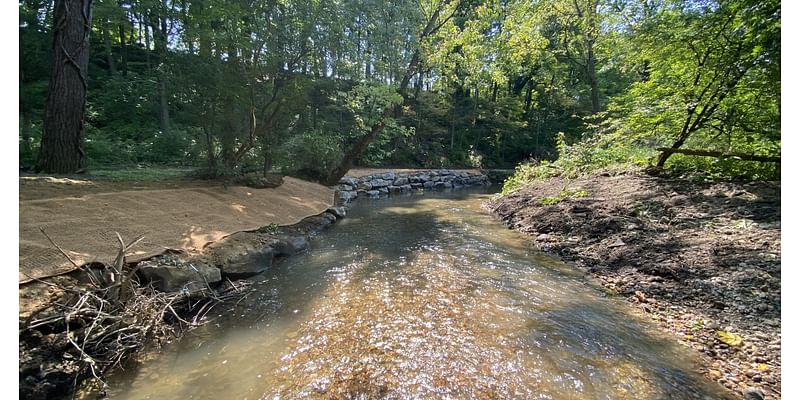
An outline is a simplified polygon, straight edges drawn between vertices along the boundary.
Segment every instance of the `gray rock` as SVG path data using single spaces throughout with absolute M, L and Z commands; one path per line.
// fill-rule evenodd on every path
M 374 198 L 375 197 L 379 197 L 380 193 L 378 190 L 369 190 L 365 192 L 367 195 Z
M 352 177 L 344 176 L 346 177 L 341 178 L 339 182 L 341 184 L 348 185 L 354 187 L 358 185 L 358 181 L 356 178 Z
M 249 277 L 266 271 L 272 264 L 275 252 L 272 247 L 265 247 L 259 250 L 248 250 L 244 248 L 232 249 L 223 263 L 221 267 L 223 274 L 236 279 Z
M 412 189 L 412 185 L 408 184 L 406 184 L 399 187 L 401 188 L 401 192 L 404 193 L 410 192 Z
M 396 178 L 396 174 L 393 172 L 388 172 L 381 175 L 382 179 L 391 181 L 395 179 Z
M 347 202 L 351 201 L 356 198 L 358 197 L 357 192 L 353 191 L 339 191 L 338 194 L 339 199 L 343 201 L 343 202 Z
M 387 195 L 389 194 L 389 190 L 388 187 L 382 187 L 377 190 L 381 193 L 379 194 Z
M 429 189 L 433 188 L 434 184 L 434 182 L 430 181 L 426 181 L 424 182 L 423 183 L 423 188 L 428 189 Z
M 393 181 L 392 185 L 397 186 L 401 186 L 409 183 L 409 179 L 404 177 L 400 177 L 402 178 L 398 178 Z
M 368 191 L 372 189 L 373 187 L 371 182 L 363 181 L 365 182 L 360 182 L 358 185 L 358 189 Z
M 348 210 L 344 207 L 331 207 L 326 210 L 326 212 L 333 214 L 337 219 L 341 219 L 346 217 L 347 211 Z
M 423 187 L 423 183 L 419 182 L 415 182 L 410 184 L 410 186 L 414 189 L 418 189 Z
M 760 389 L 752 387 L 749 387 L 744 390 L 743 395 L 744 395 L 744 399 L 749 400 L 764 400 L 764 395 L 762 391 Z
M 280 240 L 276 242 L 271 245 L 277 255 L 289 256 L 297 254 L 302 252 L 308 249 L 309 244 L 308 239 L 304 236 L 299 236 L 293 237 L 284 240 Z
M 387 187 L 390 183 L 389 181 L 381 179 L 376 179 L 371 181 L 371 186 L 373 189 L 378 188 Z
M 389 193 L 394 194 L 400 193 L 402 189 L 401 188 L 400 186 L 389 186 L 388 189 Z
M 219 268 L 204 264 L 189 263 L 175 266 L 171 265 L 160 265 L 156 263 L 148 261 L 144 261 L 139 264 L 139 273 L 147 282 L 151 282 L 156 289 L 165 292 L 173 292 L 185 289 L 191 292 L 199 291 L 207 288 L 208 284 L 218 282 L 222 279 Z

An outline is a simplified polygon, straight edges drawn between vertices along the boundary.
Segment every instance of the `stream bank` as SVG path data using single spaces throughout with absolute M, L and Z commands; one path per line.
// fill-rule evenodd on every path
M 695 182 L 636 174 L 614 176 L 599 174 L 573 180 L 555 178 L 535 183 L 519 191 L 487 203 L 486 207 L 509 227 L 529 235 L 538 248 L 558 255 L 597 280 L 606 288 L 608 296 L 622 296 L 664 330 L 703 356 L 707 378 L 718 381 L 734 393 L 749 399 L 780 399 L 781 371 L 781 265 L 780 182 L 735 183 L 727 182 Z
M 200 253 L 170 252 L 127 265 L 135 269 L 141 287 L 153 296 L 167 294 L 175 298 L 173 315 L 164 314 L 164 319 L 170 320 L 163 330 L 148 338 L 146 342 L 149 347 L 175 340 L 205 319 L 197 312 L 209 310 L 196 306 L 201 302 L 243 296 L 250 290 L 242 280 L 268 271 L 275 265 L 307 250 L 310 238 L 346 216 L 347 207 L 332 207 L 317 215 L 312 215 L 293 225 L 285 226 L 271 225 L 255 230 L 235 233 L 208 245 Z M 74 325 L 44 321 L 64 319 L 63 315 L 77 300 L 75 290 L 88 290 L 90 279 L 83 268 L 66 274 L 33 281 L 20 286 L 19 343 L 19 393 L 21 398 L 67 398 L 92 375 L 81 353 L 67 337 L 67 325 L 76 330 Z M 345 177 L 338 189 L 348 188 L 347 183 L 355 181 L 359 187 L 352 187 L 352 196 L 338 197 L 344 204 L 352 201 L 361 194 L 369 198 L 378 198 L 394 194 L 421 193 L 425 190 L 446 190 L 478 185 L 488 186 L 488 178 L 479 172 L 444 170 L 405 170 L 401 172 L 384 171 L 359 177 Z M 99 264 L 85 268 L 101 275 L 106 268 Z M 77 329 L 92 331 L 92 322 L 86 324 L 78 323 Z M 130 350 L 130 355 L 144 349 L 137 347 Z M 363 190 L 368 185 L 371 191 Z

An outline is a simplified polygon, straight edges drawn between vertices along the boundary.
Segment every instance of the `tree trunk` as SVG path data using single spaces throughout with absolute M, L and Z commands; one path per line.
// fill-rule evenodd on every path
M 102 25 L 102 33 L 105 53 L 109 69 L 108 72 L 109 75 L 113 76 L 117 74 L 116 64 L 113 55 L 112 47 L 111 46 L 108 25 L 109 25 L 108 21 L 104 21 Z
M 595 114 L 600 112 L 599 86 L 597 77 L 596 66 L 596 60 L 593 48 L 593 41 L 589 40 L 587 43 L 587 74 L 591 89 L 591 93 L 592 113 Z
M 43 136 L 37 163 L 37 171 L 52 173 L 72 173 L 81 171 L 85 166 L 85 155 L 83 147 L 87 89 L 88 85 L 87 78 L 89 55 L 91 24 L 91 12 L 92 0 L 56 0 L 53 30 L 53 63 L 45 111 Z
M 128 70 L 128 58 L 126 34 L 125 25 L 121 23 L 118 26 L 120 43 L 121 61 L 121 68 L 123 76 L 127 76 Z

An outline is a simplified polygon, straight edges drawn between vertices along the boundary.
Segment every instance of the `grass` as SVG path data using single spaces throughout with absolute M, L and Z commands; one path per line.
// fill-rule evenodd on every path
M 575 199 L 588 197 L 589 192 L 585 190 L 580 188 L 570 189 L 565 187 L 559 194 L 558 196 L 550 196 L 542 197 L 539 201 L 542 206 L 546 206 L 558 204 L 562 201 L 570 199 Z
M 92 177 L 115 182 L 142 181 L 170 181 L 187 179 L 194 169 L 189 167 L 147 166 L 149 167 L 140 167 L 135 166 L 126 168 L 105 168 L 91 169 L 90 174 Z

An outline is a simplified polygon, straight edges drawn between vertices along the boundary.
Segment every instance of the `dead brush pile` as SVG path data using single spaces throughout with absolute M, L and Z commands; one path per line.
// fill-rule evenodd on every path
M 250 291 L 245 289 L 249 282 L 228 282 L 216 291 L 209 287 L 191 292 L 165 293 L 138 281 L 136 273 L 138 266 L 125 264 L 125 253 L 143 238 L 138 238 L 127 246 L 118 234 L 119 253 L 113 265 L 93 264 L 79 267 L 80 279 L 35 280 L 49 287 L 50 292 L 58 293 L 57 299 L 45 309 L 20 322 L 19 332 L 20 348 L 20 398 L 54 398 L 67 397 L 85 382 L 101 392 L 106 386 L 103 377 L 109 371 L 122 365 L 138 352 L 146 348 L 158 347 L 163 341 L 178 337 L 187 330 L 207 322 L 206 315 L 219 303 L 243 298 Z M 67 253 L 54 244 L 68 259 Z

